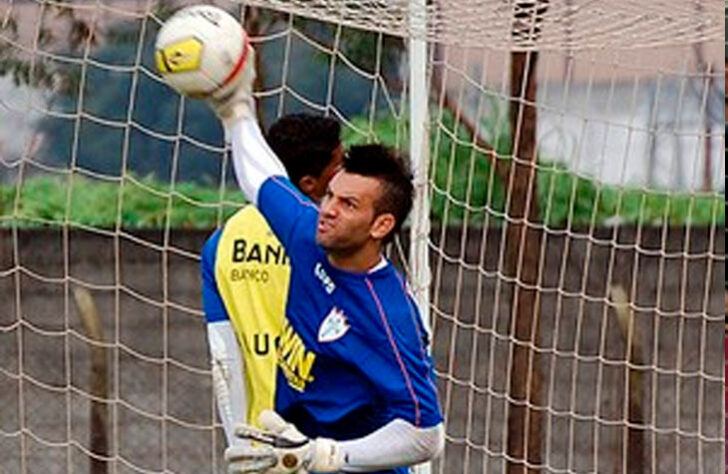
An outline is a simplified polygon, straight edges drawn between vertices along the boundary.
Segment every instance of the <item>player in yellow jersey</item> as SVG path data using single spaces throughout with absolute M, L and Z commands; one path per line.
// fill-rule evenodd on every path
M 285 250 L 255 206 L 246 205 L 210 236 L 203 249 L 201 267 L 203 286 L 203 305 L 206 318 L 215 392 L 219 413 L 229 445 L 239 442 L 233 433 L 235 424 L 242 422 L 255 423 L 261 411 L 274 408 L 276 372 L 276 344 L 281 334 L 290 276 L 289 262 Z M 284 116 L 270 128 L 267 141 L 282 161 L 292 181 L 310 199 L 317 202 L 323 197 L 329 181 L 341 165 L 344 153 L 340 140 L 340 124 L 334 119 L 304 114 Z

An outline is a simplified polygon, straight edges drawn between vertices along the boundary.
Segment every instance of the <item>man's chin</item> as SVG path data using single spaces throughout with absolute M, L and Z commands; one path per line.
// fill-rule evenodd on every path
M 319 232 L 317 232 L 316 235 L 315 239 L 317 244 L 325 250 L 327 250 L 331 248 L 331 243 L 327 237 Z

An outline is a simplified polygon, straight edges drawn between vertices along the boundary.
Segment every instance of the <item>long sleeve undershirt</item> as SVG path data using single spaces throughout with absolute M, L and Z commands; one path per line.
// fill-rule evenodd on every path
M 206 326 L 213 373 L 214 390 L 217 401 L 218 411 L 228 445 L 243 443 L 240 439 L 235 437 L 234 432 L 235 425 L 239 423 L 246 423 L 247 395 L 243 382 L 244 368 L 240 351 L 235 334 L 230 321 L 222 321 L 208 322 Z
M 228 133 L 231 143 L 234 168 L 239 185 L 248 200 L 257 206 L 258 200 L 258 193 L 263 183 L 271 176 L 288 176 L 284 166 L 266 142 L 256 120 L 240 119 L 231 124 Z

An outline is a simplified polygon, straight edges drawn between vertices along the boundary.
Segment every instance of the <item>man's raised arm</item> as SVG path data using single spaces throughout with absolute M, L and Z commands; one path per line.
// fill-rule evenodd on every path
M 268 145 L 264 138 L 256 119 L 243 116 L 226 126 L 226 132 L 231 143 L 234 168 L 239 185 L 249 201 L 258 206 L 258 196 L 260 189 L 265 181 L 273 176 L 288 177 L 283 165 Z
M 224 125 L 227 140 L 231 143 L 234 168 L 239 185 L 248 200 L 257 205 L 258 201 L 258 193 L 263 184 L 268 178 L 275 176 L 288 177 L 283 165 L 268 145 L 261 131 L 256 118 L 255 105 L 252 90 L 255 77 L 255 50 L 247 43 L 248 50 L 247 59 L 239 78 L 237 87 L 229 93 L 222 96 L 213 95 L 207 102 Z
M 298 220 L 305 210 L 316 207 L 289 181 L 285 167 L 267 143 L 259 126 L 255 113 L 255 104 L 252 93 L 252 86 L 255 75 L 253 67 L 254 61 L 253 57 L 254 53 L 251 47 L 250 58 L 247 62 L 237 88 L 230 94 L 220 97 L 214 96 L 207 101 L 224 125 L 227 141 L 231 144 L 234 169 L 239 186 L 248 200 L 258 207 L 284 246 L 289 248 L 289 241 Z

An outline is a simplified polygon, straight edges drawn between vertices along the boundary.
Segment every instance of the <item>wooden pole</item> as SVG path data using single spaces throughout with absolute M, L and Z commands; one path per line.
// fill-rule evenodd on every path
M 505 273 L 514 279 L 512 304 L 513 330 L 513 342 L 509 397 L 507 452 L 509 456 L 507 474 L 538 473 L 542 464 L 543 413 L 541 361 L 537 349 L 540 331 L 540 306 L 538 290 L 542 232 L 538 199 L 537 166 L 537 76 L 538 52 L 536 47 L 540 38 L 543 19 L 550 5 L 550 0 L 517 0 L 513 3 L 512 34 L 514 50 L 511 54 L 510 75 L 510 117 L 513 156 L 509 174 L 505 253 Z
M 90 392 L 93 398 L 90 405 L 90 420 L 89 441 L 91 453 L 100 457 L 91 457 L 90 474 L 104 474 L 108 472 L 108 463 L 104 458 L 108 457 L 108 440 L 107 436 L 108 410 L 107 404 L 99 400 L 108 400 L 108 368 L 106 351 L 103 346 L 104 340 L 103 333 L 100 323 L 97 309 L 92 296 L 87 289 L 76 286 L 73 291 L 75 301 L 78 307 L 85 332 L 90 339 L 98 344 L 90 343 L 91 357 Z
M 542 460 L 541 454 L 543 425 L 541 377 L 539 354 L 534 349 L 540 333 L 539 300 L 537 289 L 541 251 L 541 229 L 536 227 L 540 221 L 537 187 L 537 159 L 536 138 L 537 118 L 536 99 L 537 85 L 536 72 L 538 53 L 533 51 L 511 53 L 511 89 L 512 101 L 510 106 L 511 130 L 513 137 L 513 160 L 510 167 L 509 192 L 505 249 L 506 275 L 515 279 L 513 298 L 514 335 L 509 393 L 511 401 L 509 405 L 507 450 L 509 457 L 507 474 L 537 473 Z
M 621 334 L 624 340 L 627 353 L 627 360 L 630 365 L 627 376 L 627 421 L 631 424 L 642 426 L 645 422 L 643 402 L 644 396 L 644 375 L 642 371 L 634 368 L 643 364 L 642 352 L 643 348 L 642 337 L 635 325 L 634 314 L 630 306 L 626 291 L 620 286 L 610 286 L 610 295 L 615 307 Z M 648 471 L 645 464 L 645 450 L 644 429 L 628 426 L 625 442 L 626 444 L 627 474 L 641 474 Z

